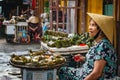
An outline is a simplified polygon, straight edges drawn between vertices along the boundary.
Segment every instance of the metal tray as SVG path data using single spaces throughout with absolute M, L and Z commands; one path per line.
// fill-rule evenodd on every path
M 65 62 L 61 63 L 61 64 L 57 64 L 53 66 L 46 66 L 48 65 L 44 66 L 34 66 L 22 65 L 17 64 L 13 63 L 10 59 L 9 63 L 13 66 L 18 68 L 27 69 L 32 69 L 36 70 L 34 69 L 44 70 L 48 70 L 58 68 L 62 66 L 63 65 L 64 65 Z

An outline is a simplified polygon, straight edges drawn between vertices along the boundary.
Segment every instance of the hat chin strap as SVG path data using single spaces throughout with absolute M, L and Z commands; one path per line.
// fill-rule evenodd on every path
M 96 37 L 97 39 L 101 31 L 100 29 L 95 36 L 93 38 L 95 41 Z

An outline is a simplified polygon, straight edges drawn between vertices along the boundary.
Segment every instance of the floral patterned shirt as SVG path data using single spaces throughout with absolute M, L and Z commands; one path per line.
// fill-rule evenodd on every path
M 92 47 L 90 49 L 86 55 L 86 61 L 83 66 L 83 70 L 82 75 L 80 80 L 82 80 L 88 75 L 91 73 L 94 67 L 94 62 L 97 60 L 103 59 L 107 62 L 104 68 L 103 73 L 103 75 L 97 80 L 101 80 L 113 78 L 116 76 L 117 62 L 116 64 L 117 60 L 117 57 L 115 51 L 113 47 L 107 39 L 104 39 L 99 42 L 99 43 Z

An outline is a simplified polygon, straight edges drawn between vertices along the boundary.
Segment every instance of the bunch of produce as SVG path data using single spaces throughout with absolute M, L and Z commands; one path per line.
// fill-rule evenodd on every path
M 51 47 L 55 47 L 59 48 L 64 47 L 70 47 L 72 45 L 69 39 L 67 38 L 60 38 L 54 41 L 51 41 L 47 42 L 47 45 Z
M 89 33 L 85 32 L 87 33 L 82 33 L 80 34 L 76 33 L 69 37 L 68 36 L 66 33 L 60 32 L 56 32 L 51 30 L 47 30 L 49 31 L 46 31 L 45 35 L 43 37 L 43 42 L 48 43 L 46 44 L 50 47 L 55 47 L 59 48 L 64 47 L 69 47 L 73 45 L 77 45 L 84 44 L 89 46 L 90 48 L 93 44 L 93 39 L 89 37 Z M 60 34 L 61 33 L 63 34 Z
M 35 51 L 30 50 L 29 52 L 31 53 L 27 56 L 20 56 L 13 54 L 11 57 L 10 61 L 15 64 L 18 65 L 26 66 L 33 67 L 41 67 L 46 68 L 51 67 L 55 67 L 55 66 L 63 64 L 65 62 L 65 58 L 60 55 L 54 54 L 47 54 L 45 50 Z
M 85 44 L 89 46 L 89 47 L 93 46 L 93 39 L 89 37 L 89 33 L 85 32 L 87 33 L 78 34 L 74 34 L 74 36 L 70 37 L 70 38 L 72 45 L 76 45 Z
M 58 37 L 68 37 L 68 34 L 64 32 L 55 31 L 51 30 L 46 30 L 48 31 L 45 31 L 44 35 L 50 35 Z

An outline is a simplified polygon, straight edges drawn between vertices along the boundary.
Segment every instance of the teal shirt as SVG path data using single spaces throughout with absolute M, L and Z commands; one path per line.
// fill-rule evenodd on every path
M 102 76 L 97 80 L 99 80 L 110 79 L 115 77 L 116 76 L 117 66 L 117 57 L 115 51 L 113 47 L 107 39 L 104 39 L 101 41 L 96 45 L 90 48 L 90 49 L 86 55 L 86 60 L 84 65 L 83 66 L 83 72 L 81 78 L 81 80 L 82 80 L 88 75 L 91 73 L 94 67 L 94 62 L 97 60 L 103 59 L 107 62 L 104 68 Z
M 59 80 L 85 80 L 83 79 L 87 77 L 85 76 L 87 76 L 93 71 L 94 67 L 95 60 L 96 61 L 102 59 L 104 59 L 106 62 L 106 64 L 103 70 L 102 76 L 98 79 L 96 80 L 101 80 L 110 79 L 114 78 L 116 76 L 117 66 L 117 57 L 115 51 L 113 47 L 107 39 L 104 39 L 102 40 L 97 44 L 89 49 L 88 53 L 86 55 L 86 60 L 82 67 L 83 68 L 79 68 L 65 67 L 61 67 L 58 72 Z

